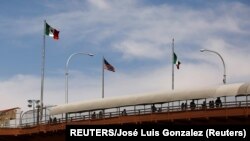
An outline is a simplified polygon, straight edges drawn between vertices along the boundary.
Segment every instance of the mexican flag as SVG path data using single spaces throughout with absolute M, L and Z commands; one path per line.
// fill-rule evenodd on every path
M 56 40 L 60 39 L 59 38 L 59 31 L 52 27 L 48 24 L 46 23 L 45 31 L 45 35 L 51 36 L 52 37 Z
M 181 63 L 178 59 L 176 54 L 174 53 L 173 63 L 174 65 L 175 63 L 178 70 Z

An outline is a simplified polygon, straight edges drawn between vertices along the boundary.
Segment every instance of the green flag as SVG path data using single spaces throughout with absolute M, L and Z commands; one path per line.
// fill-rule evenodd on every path
M 173 63 L 174 65 L 175 63 L 178 70 L 181 63 L 178 59 L 176 54 L 174 53 Z
M 52 37 L 56 40 L 60 39 L 59 38 L 59 31 L 52 27 L 48 24 L 46 23 L 45 31 L 45 35 L 51 36 Z

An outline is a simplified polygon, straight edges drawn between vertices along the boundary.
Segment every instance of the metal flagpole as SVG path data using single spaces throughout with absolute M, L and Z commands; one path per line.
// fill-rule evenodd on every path
M 172 90 L 174 90 L 174 37 L 172 40 Z
M 40 108 L 41 110 L 41 114 L 40 119 L 42 119 L 43 112 L 42 114 L 43 110 L 43 99 L 44 85 L 44 77 L 45 63 L 45 36 L 46 24 L 46 20 L 44 20 L 44 24 L 43 37 L 43 41 L 42 56 L 42 60 L 41 75 L 41 99 L 40 97 L 41 104 Z
M 104 98 L 104 58 L 103 56 L 102 63 L 102 98 Z
M 103 55 L 102 64 L 102 99 L 104 99 L 104 57 Z M 103 109 L 103 114 L 105 117 L 105 109 Z

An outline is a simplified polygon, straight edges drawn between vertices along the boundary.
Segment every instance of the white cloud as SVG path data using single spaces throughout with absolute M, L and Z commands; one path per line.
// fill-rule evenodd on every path
M 225 41 L 231 41 L 231 36 L 235 36 L 235 38 L 240 38 L 236 35 L 249 35 L 245 29 L 249 26 L 242 26 L 242 20 L 245 23 L 249 23 L 249 18 L 248 20 L 245 16 L 241 16 L 242 11 L 246 11 L 246 6 L 236 3 L 236 5 L 226 5 L 214 7 L 213 9 L 196 10 L 186 7 L 178 7 L 178 13 L 174 7 L 167 5 L 152 7 L 145 7 L 142 9 L 138 8 L 133 9 L 134 15 L 127 14 L 121 15 L 126 22 L 130 26 L 129 30 L 126 30 L 126 36 L 124 36 L 122 40 L 119 40 L 114 43 L 114 49 L 120 51 L 124 56 L 128 56 L 134 58 L 152 58 L 152 49 L 149 49 L 149 47 L 153 48 L 157 52 L 162 50 L 162 45 L 168 48 L 172 37 L 176 38 L 176 44 L 184 44 L 192 44 L 194 45 L 193 49 L 198 46 L 202 47 L 209 39 L 213 38 L 217 38 L 221 39 Z M 143 44 L 143 46 L 139 48 L 136 45 L 134 49 L 133 46 L 127 47 L 131 41 L 135 41 L 137 45 Z M 228 8 L 233 8 L 235 7 L 240 7 L 244 10 L 236 9 L 240 11 L 232 11 L 228 13 Z M 223 35 L 231 34 L 232 35 L 229 37 Z M 185 46 L 183 50 L 188 50 Z M 165 57 L 162 54 L 161 57 Z
M 213 54 L 199 52 L 200 47 L 220 52 L 224 59 L 227 67 L 228 82 L 249 81 L 250 71 L 248 52 L 250 52 L 249 41 L 250 32 L 249 7 L 239 3 L 234 3 L 218 5 L 212 8 L 196 9 L 186 6 L 166 5 L 168 4 L 147 6 L 148 5 L 140 5 L 132 0 L 130 1 L 113 1 L 89 0 L 87 4 L 90 4 L 88 8 L 80 8 L 84 3 L 78 3 L 81 6 L 69 8 L 65 12 L 56 13 L 46 16 L 18 19 L 9 19 L 4 23 L 0 24 L 7 28 L 2 31 L 9 35 L 15 34 L 23 36 L 36 34 L 40 34 L 42 30 L 42 20 L 46 17 L 50 24 L 60 30 L 61 44 L 65 46 L 72 46 L 76 45 L 80 42 L 96 44 L 104 48 L 92 49 L 102 52 L 106 50 L 113 53 L 121 53 L 123 57 L 117 57 L 118 62 L 122 62 L 124 58 L 133 62 L 133 59 L 147 59 L 156 60 L 162 63 L 169 62 L 169 64 L 163 65 L 156 65 L 156 68 L 148 70 L 149 66 L 141 66 L 140 70 L 133 67 L 128 72 L 123 72 L 107 73 L 105 77 L 105 97 L 165 90 L 171 90 L 171 60 L 164 59 L 171 51 L 170 47 L 172 38 L 175 37 L 176 50 L 181 63 L 181 70 L 175 71 L 175 85 L 176 89 L 187 89 L 222 84 L 222 65 L 218 57 Z M 40 98 L 40 77 L 28 75 L 16 75 L 11 78 L 0 81 L 0 96 L 3 100 L 0 108 L 5 109 L 10 107 L 21 106 L 26 107 L 27 99 L 34 98 Z M 69 101 L 77 101 L 101 97 L 101 81 L 99 77 L 92 78 L 86 74 L 76 73 L 72 73 L 69 82 Z M 46 77 L 45 82 L 45 104 L 57 104 L 64 103 L 65 94 L 64 89 L 64 78 L 50 77 Z M 29 24 L 29 28 L 22 28 L 27 26 Z
M 130 41 L 125 41 L 119 44 L 115 45 L 115 47 L 118 51 L 123 53 L 124 55 L 123 57 L 126 59 L 133 59 L 135 57 L 143 58 L 158 59 L 163 57 L 161 56 L 165 56 L 165 52 L 164 49 L 155 47 L 156 45 L 156 44 L 145 42 L 147 41 L 142 42 Z
M 0 82 L 0 89 L 1 105 L 0 109 L 5 109 L 15 107 L 23 106 L 27 104 L 27 100 L 30 99 L 37 99 L 38 94 L 39 90 L 39 82 L 37 78 L 33 76 L 27 75 L 28 76 L 22 75 L 17 75 L 7 80 L 3 81 Z

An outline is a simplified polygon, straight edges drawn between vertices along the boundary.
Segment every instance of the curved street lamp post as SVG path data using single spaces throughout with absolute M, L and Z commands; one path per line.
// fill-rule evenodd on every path
M 70 61 L 73 56 L 82 54 L 83 55 L 94 56 L 94 54 L 81 52 L 77 52 L 79 53 L 75 53 L 71 54 L 67 60 L 65 67 L 65 103 L 68 103 L 68 74 L 69 76 L 68 70 L 68 66 Z
M 214 53 L 218 55 L 222 61 L 224 70 L 223 79 L 223 84 L 226 84 L 226 70 L 225 63 L 222 57 L 218 52 L 206 49 L 202 49 L 199 51 L 203 52 L 206 51 Z

